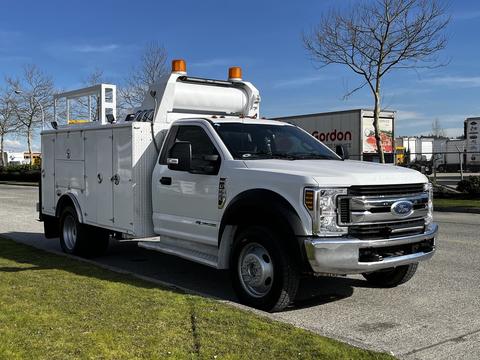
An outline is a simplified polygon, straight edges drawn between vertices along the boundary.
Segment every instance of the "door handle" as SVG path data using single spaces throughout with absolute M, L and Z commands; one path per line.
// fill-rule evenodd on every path
M 116 185 L 119 185 L 120 181 L 120 176 L 118 174 L 114 174 L 116 175 L 112 176 L 110 180 Z
M 163 177 L 160 179 L 160 183 L 163 185 L 171 185 L 172 183 L 172 178 L 170 177 Z

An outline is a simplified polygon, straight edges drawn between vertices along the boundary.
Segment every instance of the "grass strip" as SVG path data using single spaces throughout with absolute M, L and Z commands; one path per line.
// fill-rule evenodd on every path
M 434 198 L 434 208 L 437 207 L 439 208 L 444 207 L 461 207 L 476 208 L 480 208 L 480 199 L 462 199 L 438 198 Z
M 110 271 L 66 257 L 60 256 L 0 238 L 0 359 L 229 359 L 393 359 L 389 355 L 363 350 L 289 325 L 276 322 L 247 311 L 209 299 L 173 291 L 130 276 Z

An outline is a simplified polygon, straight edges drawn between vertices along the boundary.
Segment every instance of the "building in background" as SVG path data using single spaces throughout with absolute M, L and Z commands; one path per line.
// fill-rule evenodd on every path
M 480 170 L 480 138 L 479 140 L 480 132 L 480 117 L 474 117 L 472 118 L 467 118 L 464 123 L 464 130 L 466 143 L 467 157 L 466 161 L 470 168 L 472 168 L 476 170 Z
M 26 152 L 4 152 L 5 162 L 5 164 L 10 165 L 25 165 L 30 164 L 30 156 L 29 152 L 25 151 Z M 33 160 L 32 164 L 35 165 L 39 165 L 41 162 L 41 153 L 39 152 L 33 152 L 32 155 Z
M 294 124 L 304 129 L 335 151 L 337 145 L 342 145 L 347 148 L 350 159 L 377 162 L 379 162 L 373 124 L 373 111 L 366 109 L 351 109 L 353 110 L 308 114 L 274 118 L 272 119 Z M 394 163 L 394 127 L 395 111 L 382 111 L 380 114 L 379 124 L 383 150 L 385 154 L 385 161 L 388 163 Z

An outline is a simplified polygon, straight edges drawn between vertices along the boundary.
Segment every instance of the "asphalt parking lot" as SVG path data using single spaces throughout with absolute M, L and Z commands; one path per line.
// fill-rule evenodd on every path
M 302 281 L 300 297 L 294 306 L 286 311 L 271 315 L 275 319 L 297 325 L 327 336 L 372 349 L 391 352 L 400 358 L 415 359 L 480 359 L 480 214 L 436 213 L 435 217 L 440 226 L 440 235 L 437 241 L 437 253 L 431 261 L 420 265 L 418 272 L 410 282 L 394 289 L 378 289 L 369 287 L 361 277 L 333 278 L 310 278 Z M 109 254 L 95 260 L 102 264 L 113 266 L 208 295 L 235 302 L 227 273 L 219 271 L 170 256 L 137 248 L 133 243 L 113 244 Z M 37 188 L 20 186 L 0 185 L 0 235 L 47 250 L 60 250 L 58 239 L 44 240 L 42 224 L 36 221 Z

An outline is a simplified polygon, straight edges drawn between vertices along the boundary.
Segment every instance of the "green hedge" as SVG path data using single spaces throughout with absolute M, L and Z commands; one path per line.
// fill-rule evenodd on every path
M 33 182 L 40 182 L 40 177 L 41 171 L 39 165 L 9 165 L 4 167 L 0 167 L 0 181 L 10 181 Z
M 480 197 L 480 176 L 470 176 L 459 182 L 457 186 L 457 190 L 476 198 Z

